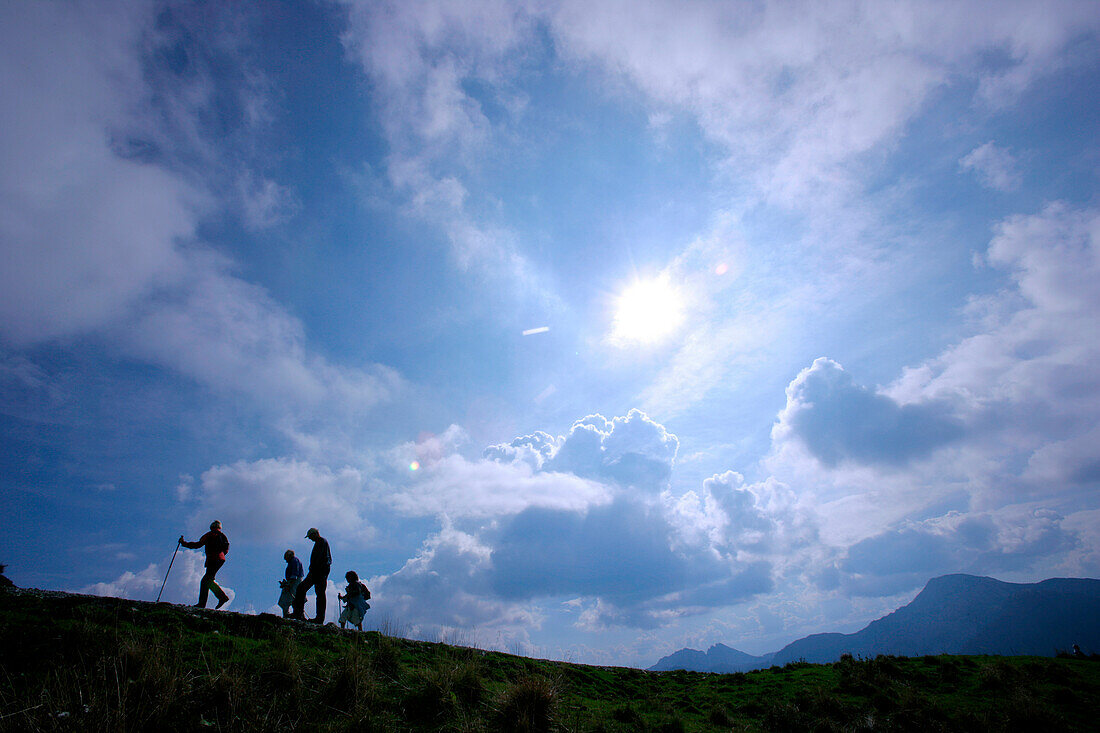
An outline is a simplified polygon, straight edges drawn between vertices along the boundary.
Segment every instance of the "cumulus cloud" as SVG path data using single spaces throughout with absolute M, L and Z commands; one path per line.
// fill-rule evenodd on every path
M 152 563 L 140 571 L 126 571 L 111 581 L 100 582 L 80 588 L 78 592 L 93 595 L 123 598 L 146 601 L 155 601 L 164 583 L 161 601 L 180 604 L 193 604 L 197 602 L 200 581 L 205 572 L 205 556 L 202 551 L 194 551 L 181 548 L 172 562 L 170 555 L 158 563 Z M 220 585 L 230 598 L 230 607 L 235 596 L 234 590 L 219 581 Z
M 617 487 L 627 487 L 655 494 L 666 488 L 678 446 L 678 438 L 639 410 L 631 410 L 626 416 L 609 419 L 594 414 L 575 422 L 567 436 L 554 437 L 542 431 L 485 449 L 481 460 L 469 460 L 456 451 L 464 435 L 454 426 L 438 439 L 433 437 L 400 447 L 391 456 L 404 486 L 387 500 L 401 512 L 413 515 L 444 515 L 454 518 L 486 518 L 513 515 L 530 508 L 577 511 L 611 502 Z M 415 460 L 419 469 L 411 473 L 406 469 Z
M 541 600 L 566 597 L 577 599 L 577 623 L 585 627 L 629 626 L 651 628 L 683 615 L 739 602 L 772 588 L 771 565 L 759 559 L 731 565 L 703 545 L 673 547 L 674 531 L 658 505 L 648 505 L 630 498 L 621 498 L 614 503 L 578 511 L 532 507 L 502 522 L 501 528 L 465 533 L 448 524 L 396 573 L 376 579 L 385 602 L 379 611 L 414 621 L 422 627 L 441 626 L 508 628 L 541 623 L 541 615 L 533 611 Z
M 761 550 L 781 534 L 787 505 L 775 499 L 781 492 L 772 484 L 736 489 L 750 496 L 747 506 L 739 506 L 728 490 L 735 474 L 726 474 L 705 486 L 713 496 L 704 511 L 689 511 L 668 492 L 669 477 L 680 441 L 639 409 L 610 419 L 595 413 L 575 422 L 567 435 L 556 437 L 540 431 L 486 449 L 482 461 L 470 461 L 453 452 L 418 451 L 425 459 L 418 474 L 391 499 L 404 513 L 442 515 L 444 526 L 398 573 L 379 579 L 387 589 L 401 588 L 406 607 L 423 606 L 417 617 L 445 626 L 480 618 L 503 627 L 519 622 L 533 605 L 550 598 L 575 598 L 576 622 L 584 627 L 611 626 L 654 627 L 682 615 L 737 603 L 772 587 L 772 560 Z M 405 448 L 399 463 L 414 455 L 412 444 Z M 468 529 L 455 528 L 460 520 Z
M 987 264 L 1007 271 L 1010 286 L 970 303 L 976 332 L 876 393 L 857 386 L 835 363 L 819 359 L 790 384 L 787 404 L 773 433 L 779 452 L 769 465 L 774 470 L 792 472 L 792 481 L 810 486 L 819 497 L 827 486 L 835 499 L 820 509 L 834 523 L 848 523 L 852 540 L 830 581 L 855 594 L 885 595 L 921 586 L 928 578 L 947 572 L 1030 574 L 1080 571 L 1093 565 L 1092 536 L 1043 503 L 1017 504 L 1024 498 L 1069 500 L 1097 484 L 1094 451 L 1100 383 L 1092 366 L 1100 355 L 1094 324 L 1100 312 L 1096 291 L 1098 214 L 1054 203 L 1036 215 L 1010 217 L 999 225 L 985 258 Z M 793 439 L 831 471 L 811 477 L 782 446 Z M 894 517 L 877 510 L 882 497 L 889 497 Z M 934 509 L 943 504 L 962 508 L 941 516 Z M 863 518 L 858 527 L 846 518 L 855 512 Z M 934 519 L 901 519 L 905 512 Z
M 990 141 L 974 149 L 959 161 L 961 170 L 971 171 L 987 187 L 1004 192 L 1013 191 L 1020 186 L 1021 178 L 1015 157 L 1007 150 L 999 147 Z
M 499 462 L 520 462 L 524 463 L 533 469 L 538 469 L 558 451 L 559 443 L 555 437 L 542 431 L 537 431 L 530 435 L 517 437 L 509 443 L 490 446 L 484 450 L 483 455 L 488 459 Z
M 654 508 L 624 499 L 610 505 L 593 508 L 584 513 L 530 508 L 507 523 L 493 549 L 494 587 L 504 597 L 530 597 L 568 595 L 599 596 L 621 605 L 633 604 L 642 599 L 682 589 L 690 571 L 688 562 L 670 551 L 670 526 Z
M 1097 485 L 1095 451 L 1100 382 L 1093 367 L 1100 354 L 1095 322 L 1100 315 L 1100 299 L 1092 284 L 1098 278 L 1100 214 L 1055 202 L 1036 214 L 1009 217 L 998 226 L 982 263 L 1005 273 L 1005 288 L 971 300 L 966 311 L 973 332 L 935 357 L 904 372 L 895 382 L 877 390 L 861 387 L 835 362 L 820 358 L 793 380 L 773 431 L 773 454 L 761 465 L 815 507 L 822 536 L 808 560 L 806 576 L 823 587 L 875 597 L 907 591 L 944 572 L 968 572 L 1030 578 L 1045 574 L 1078 574 L 1095 567 L 1094 537 L 1081 517 L 1091 504 L 1088 492 Z M 734 493 L 736 509 L 751 519 L 748 496 Z M 721 518 L 696 499 L 699 515 Z
M 541 621 L 540 615 L 527 605 L 496 598 L 490 586 L 492 549 L 475 536 L 458 530 L 448 523 L 436 534 L 426 540 L 416 555 L 407 561 L 401 569 L 388 576 L 372 580 L 372 586 L 377 586 L 375 609 L 377 613 L 395 618 L 412 625 L 414 633 L 421 633 L 434 627 L 447 626 L 478 630 L 482 636 L 488 634 L 490 642 L 497 632 L 511 628 L 537 627 Z
M 614 504 L 591 508 L 585 513 L 531 509 L 508 521 L 495 541 L 492 554 L 494 591 L 504 598 L 579 597 L 590 599 L 587 611 L 577 620 L 581 625 L 655 627 L 676 617 L 714 607 L 733 605 L 772 587 L 771 568 L 767 561 L 734 562 L 709 545 L 685 542 L 679 537 L 663 506 L 621 496 Z
M 1094 209 L 1076 210 L 1057 202 L 1035 215 L 1010 217 L 999 225 L 985 259 L 990 265 L 1007 271 L 1012 287 L 973 302 L 977 334 L 960 341 L 935 358 L 907 371 L 885 391 L 893 400 L 917 404 L 948 400 L 965 410 L 967 423 L 980 427 L 984 440 L 978 448 L 983 460 L 1005 468 L 1007 477 L 983 496 L 985 501 L 1001 501 L 1019 491 L 1045 495 L 1061 484 L 1080 485 L 1091 475 L 1088 437 L 1097 427 L 1095 416 L 1100 408 L 1100 376 L 1093 367 L 1100 355 L 1100 339 L 1094 326 L 1100 314 L 1100 295 L 1094 285 L 1100 274 L 1100 217 Z M 1027 468 L 1022 472 L 1008 469 L 1018 460 Z
M 745 486 L 743 477 L 738 472 L 728 471 L 705 480 L 702 486 L 708 497 L 720 510 L 722 518 L 722 541 L 726 544 L 734 547 L 755 549 L 769 545 L 776 528 L 775 518 L 764 511 L 763 500 L 752 487 Z
M 185 500 L 195 503 L 190 522 L 197 528 L 217 518 L 231 537 L 249 542 L 266 543 L 285 543 L 288 538 L 300 537 L 310 526 L 327 527 L 338 533 L 363 537 L 371 531 L 360 514 L 364 479 L 357 469 L 345 467 L 336 471 L 296 460 L 279 458 L 211 467 L 201 475 L 199 485 L 192 487 L 185 484 Z
M 501 463 L 489 460 L 470 461 L 459 455 L 451 455 L 421 469 L 407 489 L 393 498 L 393 506 L 403 513 L 413 515 L 446 515 L 452 517 L 492 517 L 517 513 L 529 507 L 579 509 L 608 501 L 611 491 L 603 484 L 568 473 L 535 471 L 526 463 Z
M 1077 534 L 1063 526 L 1064 517 L 1051 510 L 1022 507 L 1010 507 L 994 512 L 952 513 L 920 522 L 906 522 L 863 540 L 848 548 L 838 566 L 845 575 L 842 581 L 849 591 L 856 594 L 887 595 L 922 585 L 931 577 L 953 572 L 984 574 L 1027 571 L 1038 565 L 1048 565 L 1076 548 L 1079 543 Z
M 627 415 L 609 420 L 598 414 L 590 415 L 575 422 L 566 436 L 554 437 L 542 431 L 515 439 L 509 443 L 491 446 L 483 452 L 486 457 L 496 461 L 520 462 L 539 470 L 572 474 L 648 491 L 659 491 L 667 485 L 679 445 L 678 438 L 637 408 L 630 410 Z
M 773 438 L 778 441 L 796 438 L 823 464 L 832 467 L 845 460 L 898 465 L 930 455 L 936 448 L 962 436 L 963 429 L 948 404 L 929 401 L 917 404 L 900 404 L 890 397 L 857 385 L 849 374 L 836 362 L 822 357 L 800 373 L 787 388 L 787 403 L 773 431 Z

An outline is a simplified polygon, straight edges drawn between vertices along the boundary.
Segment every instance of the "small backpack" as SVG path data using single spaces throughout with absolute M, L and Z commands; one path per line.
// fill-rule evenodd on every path
M 364 583 L 360 582 L 359 584 L 361 589 L 361 592 L 365 600 L 369 600 L 371 597 L 370 591 Z

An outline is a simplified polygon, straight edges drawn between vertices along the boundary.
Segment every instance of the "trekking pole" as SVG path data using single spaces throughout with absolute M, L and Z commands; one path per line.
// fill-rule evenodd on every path
M 161 595 L 163 591 L 165 585 L 173 563 L 177 553 L 180 546 L 180 543 L 178 539 L 177 544 L 168 568 L 163 582 L 160 590 L 157 597 L 156 602 L 159 603 Z

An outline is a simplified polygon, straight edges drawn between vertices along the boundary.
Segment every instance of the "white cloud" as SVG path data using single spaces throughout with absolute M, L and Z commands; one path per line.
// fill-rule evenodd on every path
M 549 460 L 560 447 L 559 440 L 547 433 L 538 431 L 530 435 L 517 437 L 507 444 L 490 445 L 483 453 L 486 458 L 500 462 L 522 462 L 534 469 L 541 468 L 544 463 Z
M 902 464 L 928 455 L 937 448 L 962 436 L 964 426 L 954 417 L 950 404 L 931 401 L 901 405 L 889 397 L 860 386 L 834 361 L 821 357 L 798 375 L 787 388 L 787 403 L 773 429 L 773 440 L 780 442 L 796 438 L 822 463 L 830 467 L 847 460 L 869 463 Z
M 1093 367 L 1100 355 L 1100 340 L 1094 326 L 1100 314 L 1100 299 L 1093 284 L 1100 275 L 1100 216 L 1093 210 L 1076 210 L 1057 202 L 1036 215 L 1008 217 L 997 229 L 985 261 L 1009 274 L 1009 286 L 971 304 L 975 333 L 905 373 L 891 385 L 875 390 L 862 387 L 835 362 L 820 358 L 790 382 L 787 404 L 773 429 L 773 452 L 761 465 L 798 494 L 798 505 L 814 505 L 823 544 L 805 567 L 816 583 L 854 593 L 884 595 L 919 587 L 929 578 L 946 572 L 1007 573 L 1022 579 L 1095 567 L 1095 537 L 1076 516 L 1093 508 L 1091 493 L 1097 482 L 1095 451 L 1100 382 Z
M 986 2 L 901 3 L 793 2 L 750 6 L 701 2 L 650 2 L 641 6 L 621 0 L 597 3 L 567 0 L 549 5 L 545 12 L 562 55 L 605 69 L 610 76 L 626 78 L 660 104 L 684 108 L 695 114 L 706 133 L 728 149 L 738 167 L 762 165 L 759 184 L 772 200 L 795 206 L 830 205 L 854 182 L 846 166 L 857 156 L 900 135 L 906 122 L 922 108 L 932 91 L 962 75 L 980 82 L 982 99 L 1005 103 L 1039 77 L 1064 63 L 1061 54 L 1070 41 L 1100 25 L 1100 15 L 1086 3 L 999 3 L 994 12 Z M 984 56 L 997 52 L 1006 54 L 1009 62 L 1000 68 L 984 63 Z
M 108 131 L 136 101 L 142 72 L 135 51 L 149 9 L 37 3 L 25 6 L 5 5 L 0 20 L 0 96 L 10 102 L 0 106 L 0 239 L 5 265 L 0 272 L 0 334 L 22 345 L 82 333 L 118 319 L 159 285 L 176 279 L 184 268 L 175 242 L 193 237 L 198 194 L 191 186 L 162 170 L 115 156 L 108 146 Z
M 146 601 L 156 601 L 159 592 L 161 601 L 187 605 L 195 604 L 198 599 L 200 581 L 205 572 L 204 564 L 205 556 L 201 551 L 194 551 L 180 548 L 174 560 L 169 556 L 159 563 L 152 563 L 138 572 L 126 571 L 112 581 L 100 582 L 80 588 L 78 592 L 93 595 L 123 598 Z M 235 596 L 234 590 L 219 580 L 219 584 L 230 598 L 229 608 Z M 162 582 L 164 586 L 161 593 Z
M 985 186 L 1005 192 L 1016 190 L 1020 186 L 1021 178 L 1015 157 L 1007 150 L 999 147 L 990 141 L 974 149 L 959 161 L 961 170 L 972 171 Z
M 616 417 L 610 421 L 598 414 L 588 416 L 574 423 L 568 435 L 558 439 L 559 444 L 553 455 L 542 464 L 542 470 L 567 472 L 613 482 L 621 486 L 629 486 L 644 492 L 659 492 L 667 485 L 679 445 L 678 438 L 639 409 L 631 409 L 626 416 Z
M 448 626 L 474 630 L 480 640 L 492 643 L 498 633 L 509 631 L 514 636 L 517 629 L 539 627 L 542 617 L 529 605 L 495 598 L 489 586 L 492 549 L 475 536 L 459 531 L 446 522 L 440 532 L 428 538 L 418 552 L 393 574 L 371 580 L 373 613 L 409 624 L 411 633 L 422 636 L 431 629 Z
M 1097 455 L 1096 446 L 1100 444 L 1100 425 L 1063 440 L 1050 442 L 1038 448 L 1029 456 L 1027 466 L 1023 473 L 1023 477 L 1028 483 L 1038 486 L 1063 486 L 1071 490 L 1100 484 L 1100 459 Z
M 239 176 L 237 186 L 241 201 L 241 215 L 246 225 L 253 229 L 262 229 L 271 227 L 286 221 L 295 215 L 300 210 L 300 203 L 294 190 L 275 181 L 246 171 Z
M 1021 573 L 1049 567 L 1078 546 L 1077 535 L 1063 528 L 1063 517 L 1051 510 L 1014 506 L 991 513 L 981 512 L 965 513 L 951 512 L 944 516 L 920 522 L 906 522 L 859 542 L 848 548 L 839 565 L 846 577 L 841 581 L 854 594 L 885 595 L 923 585 L 929 578 L 952 572 L 964 572 L 984 575 L 1010 572 Z
M 343 40 L 350 53 L 358 59 L 386 98 L 385 120 L 393 143 L 402 146 L 412 143 L 435 150 L 457 144 L 463 148 L 477 143 L 484 136 L 488 123 L 479 103 L 464 91 L 462 82 L 473 79 L 496 82 L 509 76 L 508 63 L 526 37 L 521 8 L 505 0 L 480 0 L 459 6 L 427 0 L 415 0 L 411 2 L 347 3 L 349 24 Z
M 223 270 L 224 264 L 213 257 L 194 260 L 195 272 L 182 287 L 155 300 L 118 336 L 133 355 L 179 372 L 213 388 L 246 394 L 281 411 L 310 413 L 325 408 L 327 414 L 357 414 L 391 397 L 403 384 L 394 370 L 375 365 L 360 369 L 336 366 L 307 349 L 303 326 L 260 287 L 239 280 Z
M 458 455 L 451 455 L 420 469 L 410 485 L 392 498 L 393 507 L 407 515 L 446 515 L 450 517 L 495 517 L 518 513 L 529 506 L 579 510 L 593 505 L 605 503 L 610 499 L 610 490 L 603 484 L 567 473 L 534 472 L 527 463 L 501 463 L 489 460 L 469 461 Z
M 626 415 L 609 420 L 600 414 L 589 415 L 573 424 L 568 435 L 555 437 L 541 431 L 514 439 L 511 443 L 489 446 L 483 454 L 492 460 L 519 463 L 544 471 L 564 473 L 636 488 L 643 491 L 657 493 L 667 485 L 679 446 L 679 439 L 636 407 Z
M 502 521 L 499 531 L 490 526 L 476 533 L 461 532 L 447 522 L 398 573 L 371 580 L 378 586 L 379 610 L 424 626 L 496 627 L 537 626 L 541 618 L 533 611 L 539 599 L 569 598 L 578 623 L 587 626 L 652 627 L 684 615 L 739 602 L 771 587 L 770 563 L 758 559 L 730 565 L 703 545 L 673 544 L 675 531 L 665 518 L 661 503 L 649 505 L 625 497 L 613 504 L 590 507 L 585 511 L 531 508 Z
M 973 304 L 975 332 L 934 358 L 904 372 L 894 383 L 876 390 L 860 386 L 834 362 L 819 359 L 789 384 L 787 404 L 773 430 L 773 452 L 762 465 L 774 476 L 818 504 L 822 531 L 830 544 L 850 544 L 913 516 L 927 516 L 929 507 L 992 510 L 1030 498 L 1066 503 L 1067 511 L 1095 482 L 1095 459 L 1090 453 L 1100 401 L 1100 381 L 1093 367 L 1100 355 L 1100 340 L 1093 325 L 1100 316 L 1100 298 L 1092 284 L 1100 274 L 1100 259 L 1097 255 L 1100 215 L 1054 203 L 1037 215 L 1010 217 L 999 226 L 985 260 L 1009 273 L 1010 286 Z
M 390 149 L 385 171 L 389 186 L 407 200 L 410 211 L 437 226 L 447 237 L 455 264 L 461 269 L 514 283 L 518 295 L 557 302 L 520 250 L 515 233 L 479 212 L 499 205 L 496 201 L 473 201 L 465 181 L 477 166 L 501 125 L 488 117 L 480 99 L 466 90 L 475 84 L 507 113 L 504 124 L 523 106 L 521 96 L 510 84 L 531 37 L 531 21 L 522 7 L 504 0 L 480 0 L 459 5 L 422 0 L 399 2 L 389 1 L 378 3 L 345 2 L 349 25 L 342 39 L 350 55 L 359 63 L 377 91 L 381 119 Z
M 441 514 L 444 526 L 399 573 L 379 579 L 387 590 L 400 587 L 406 607 L 423 606 L 417 617 L 445 626 L 480 618 L 505 618 L 510 625 L 528 604 L 547 598 L 573 598 L 578 623 L 588 627 L 611 626 L 652 627 L 681 616 L 739 602 L 772 586 L 772 538 L 793 539 L 796 534 L 782 529 L 792 525 L 790 491 L 772 482 L 742 490 L 751 498 L 746 507 L 734 507 L 721 492 L 707 483 L 708 492 L 721 496 L 699 511 L 689 508 L 690 497 L 678 502 L 666 491 L 679 440 L 639 410 L 622 417 L 588 416 L 574 423 L 568 435 L 556 438 L 542 431 L 488 448 L 482 461 L 472 462 L 439 446 L 406 445 L 393 462 L 401 468 L 415 456 L 420 464 L 416 477 L 389 499 L 405 514 Z M 451 524 L 461 520 L 469 529 L 462 532 Z
M 380 366 L 339 367 L 306 347 L 303 325 L 260 286 L 236 278 L 228 261 L 195 243 L 198 224 L 212 209 L 218 190 L 238 184 L 218 184 L 220 166 L 211 164 L 208 180 L 188 179 L 182 157 L 217 160 L 199 120 L 213 102 L 201 88 L 172 110 L 152 110 L 145 77 L 158 71 L 142 61 L 143 43 L 157 44 L 152 5 L 45 3 L 3 7 L 3 41 L 0 45 L 0 96 L 19 103 L 0 105 L 0 239 L 5 265 L 0 271 L 0 336 L 21 347 L 90 333 L 122 345 L 130 355 L 180 373 L 214 389 L 245 394 L 299 417 L 308 412 L 359 412 L 389 397 L 402 384 L 395 372 Z M 292 207 L 293 196 L 287 187 L 245 171 L 232 179 L 240 183 L 241 216 L 253 225 L 270 225 Z M 171 105 L 172 94 L 159 101 Z
M 1100 355 L 1100 338 L 1094 326 L 1100 314 L 1100 295 L 1094 285 L 1100 272 L 1100 214 L 1092 210 L 1076 210 L 1056 202 L 1037 215 L 1010 217 L 1000 225 L 987 253 L 988 263 L 1008 271 L 1014 287 L 984 299 L 979 331 L 916 368 L 910 369 L 886 391 L 904 404 L 948 399 L 964 407 L 966 420 L 987 439 L 980 445 L 985 454 L 1008 466 L 1013 456 L 1031 461 L 1029 471 L 994 489 L 1007 497 L 1021 490 L 1048 496 L 1064 481 L 1072 485 L 1087 479 L 1089 458 L 1076 448 L 1096 427 L 1095 415 L 1100 407 L 1100 378 L 1093 367 Z M 1059 469 L 1049 458 L 1059 452 L 1068 459 Z M 998 501 L 987 493 L 985 500 Z
M 199 486 L 190 489 L 188 493 L 197 506 L 190 514 L 192 526 L 200 527 L 215 519 L 220 520 L 231 541 L 284 544 L 290 539 L 301 537 L 309 527 L 319 527 L 324 535 L 330 530 L 343 536 L 366 537 L 371 531 L 360 513 L 363 494 L 363 477 L 357 469 L 346 467 L 335 471 L 296 460 L 282 458 L 260 460 L 213 467 L 202 473 Z

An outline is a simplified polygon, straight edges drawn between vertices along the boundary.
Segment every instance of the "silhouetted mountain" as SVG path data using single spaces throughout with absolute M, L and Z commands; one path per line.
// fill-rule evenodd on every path
M 649 669 L 655 671 L 686 670 L 727 673 L 758 669 L 769 666 L 772 655 L 762 656 L 753 656 L 722 644 L 715 644 L 706 652 L 690 649 L 683 649 L 661 659 Z
M 879 654 L 910 656 L 941 654 L 1052 655 L 1077 643 L 1087 652 L 1100 652 L 1100 580 L 1057 578 L 1031 584 L 1008 583 L 985 577 L 957 574 L 932 579 L 911 603 L 851 634 L 829 633 L 815 634 L 793 642 L 774 654 L 754 658 L 738 652 L 743 658 L 764 660 L 755 666 L 726 669 L 711 662 L 710 654 L 686 649 L 659 660 L 652 670 L 681 669 L 733 672 L 803 660 L 816 663 L 834 662 L 845 652 L 857 657 L 873 657 Z
M 817 634 L 792 642 L 774 655 L 773 663 L 781 664 L 802 659 L 811 662 L 831 662 L 844 653 L 865 657 L 886 654 L 909 656 L 946 653 L 951 654 L 1052 655 L 1077 643 L 1084 648 L 1100 649 L 1100 579 L 1052 579 L 1032 584 L 1007 583 L 990 578 L 958 574 L 932 579 L 911 603 L 876 621 L 855 634 Z

